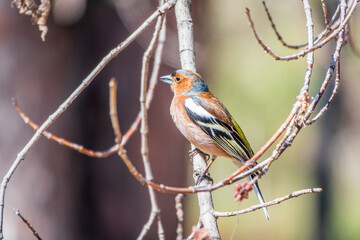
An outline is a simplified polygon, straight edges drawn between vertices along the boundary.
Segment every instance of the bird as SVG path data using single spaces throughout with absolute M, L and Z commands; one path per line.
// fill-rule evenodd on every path
M 193 71 L 184 69 L 178 69 L 168 75 L 160 77 L 162 81 L 169 84 L 174 94 L 170 108 L 170 114 L 177 128 L 189 142 L 195 146 L 197 151 L 199 150 L 205 154 L 213 156 L 212 161 L 207 168 L 205 172 L 216 157 L 224 157 L 232 160 L 235 165 L 239 167 L 254 155 L 253 151 L 241 128 L 224 105 L 209 89 L 206 83 L 199 74 Z M 260 203 L 265 203 L 264 199 L 257 182 L 253 186 L 253 187 Z M 267 208 L 263 208 L 266 217 L 269 221 L 270 217 Z M 255 178 L 256 174 L 252 174 L 250 179 Z

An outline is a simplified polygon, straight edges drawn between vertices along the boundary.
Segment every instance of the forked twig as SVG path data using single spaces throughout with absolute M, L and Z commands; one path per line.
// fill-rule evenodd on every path
M 359 2 L 359 0 L 357 0 L 352 3 L 351 7 L 347 13 L 345 18 L 338 26 L 338 27 L 329 34 L 321 41 L 317 42 L 313 47 L 309 48 L 307 48 L 295 54 L 283 57 L 279 56 L 272 51 L 261 39 L 256 32 L 254 22 L 253 22 L 250 14 L 250 10 L 246 7 L 246 13 L 248 17 L 249 23 L 255 37 L 259 44 L 264 50 L 267 53 L 271 56 L 276 60 L 286 61 L 298 59 L 299 57 L 303 57 L 309 53 L 314 51 L 322 47 L 327 43 L 336 37 L 339 33 L 345 26 L 348 22 L 354 11 L 356 7 Z
M 306 125 L 310 125 L 312 124 L 321 118 L 327 111 L 330 105 L 333 101 L 338 92 L 340 85 L 340 57 L 339 59 L 336 63 L 336 73 L 335 84 L 332 93 L 327 102 L 317 114 L 314 118 L 305 122 Z

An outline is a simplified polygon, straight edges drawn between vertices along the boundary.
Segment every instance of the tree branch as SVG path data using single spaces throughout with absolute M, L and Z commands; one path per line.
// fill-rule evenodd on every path
M 251 212 L 255 211 L 264 207 L 269 207 L 280 203 L 290 199 L 293 198 L 298 197 L 305 194 L 322 192 L 322 188 L 310 188 L 312 189 L 307 189 L 296 191 L 290 194 L 283 197 L 278 198 L 263 204 L 254 205 L 248 208 L 242 210 L 229 212 L 219 212 L 215 211 L 213 212 L 214 216 L 219 217 L 228 217 L 240 215 Z

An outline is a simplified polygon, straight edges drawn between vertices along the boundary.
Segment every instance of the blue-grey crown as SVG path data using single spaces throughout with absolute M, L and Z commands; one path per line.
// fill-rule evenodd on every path
M 199 74 L 194 72 L 190 70 L 179 69 L 172 73 L 172 76 L 174 76 L 177 74 L 185 75 L 189 75 L 193 82 L 193 86 L 192 89 L 185 93 L 185 95 L 197 94 L 200 93 L 209 92 L 208 86 Z

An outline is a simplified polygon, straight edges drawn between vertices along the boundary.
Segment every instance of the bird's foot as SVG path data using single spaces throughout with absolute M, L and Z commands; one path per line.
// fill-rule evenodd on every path
M 210 162 L 207 166 L 206 168 L 198 179 L 197 178 L 196 185 L 198 185 L 201 181 L 201 179 L 205 177 L 207 175 L 209 175 L 208 171 L 210 167 L 217 157 L 216 156 L 212 156 L 212 158 Z M 213 184 L 213 179 L 209 177 L 211 179 L 209 179 Z
M 199 185 L 202 180 L 205 179 L 209 180 L 211 183 L 212 185 L 214 181 L 210 176 L 210 173 L 206 171 L 200 172 L 197 170 L 193 170 L 194 175 L 198 177 L 197 178 L 195 185 Z
M 211 155 L 206 154 L 197 148 L 190 150 L 189 153 L 189 159 L 191 164 L 193 165 L 193 158 L 194 158 L 196 154 L 201 154 L 205 155 L 207 161 L 209 160 L 210 156 Z

